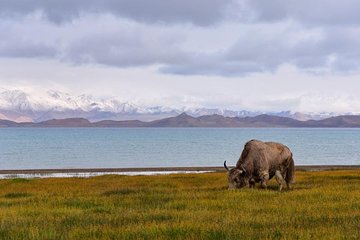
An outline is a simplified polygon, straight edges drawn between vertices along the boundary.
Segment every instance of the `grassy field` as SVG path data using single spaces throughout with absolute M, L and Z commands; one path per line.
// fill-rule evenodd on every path
M 74 178 L 66 179 L 17 179 L 0 181 L 0 239 L 360 239 L 360 170 L 338 170 L 340 171 L 296 172 L 296 182 L 292 191 L 278 192 L 275 180 L 271 180 L 269 190 L 253 189 L 246 189 L 238 191 L 227 191 L 226 173 L 220 173 L 156 176 L 118 176 L 112 175 L 83 179 Z

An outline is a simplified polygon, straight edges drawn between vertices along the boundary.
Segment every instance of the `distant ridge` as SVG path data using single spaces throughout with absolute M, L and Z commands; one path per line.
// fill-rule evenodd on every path
M 41 125 L 43 127 L 90 127 L 91 125 L 90 121 L 86 119 L 82 118 L 69 118 L 67 119 L 55 119 L 44 121 L 37 124 Z
M 50 90 L 39 94 L 29 93 L 19 89 L 9 90 L 0 88 L 0 119 L 16 122 L 33 122 L 37 123 L 53 119 L 79 118 L 83 118 L 87 119 L 91 122 L 95 122 L 111 120 L 114 121 L 137 120 L 146 122 L 168 118 L 177 116 L 183 112 L 195 118 L 207 115 L 219 115 L 232 118 L 239 117 L 254 117 L 263 114 L 274 116 L 285 117 L 301 121 L 312 120 L 318 120 L 341 115 L 356 115 L 360 113 L 354 112 L 343 113 L 341 114 L 334 112 L 294 112 L 289 110 L 273 111 L 260 111 L 256 110 L 252 111 L 246 110 L 211 107 L 168 106 L 156 105 L 152 106 L 138 105 L 133 102 L 121 101 L 111 97 L 97 98 L 91 95 L 82 94 L 77 96 L 54 90 Z
M 324 127 L 337 128 L 341 127 L 348 128 L 353 128 L 360 127 L 360 115 L 342 116 L 333 117 L 321 120 L 316 120 L 300 121 L 291 118 L 267 115 L 265 114 L 253 117 L 247 117 L 243 118 L 235 117 L 225 117 L 217 114 L 200 116 L 201 117 L 193 117 L 185 113 L 183 113 L 175 117 L 171 117 L 149 122 L 145 122 L 137 120 L 116 121 L 110 120 L 106 120 L 95 122 L 91 122 L 84 118 L 77 118 L 55 119 L 45 121 L 37 123 L 30 122 L 22 123 L 18 123 L 7 120 L 0 120 L 0 127 L 232 127 L 236 128 L 257 127 L 304 127 L 317 128 Z

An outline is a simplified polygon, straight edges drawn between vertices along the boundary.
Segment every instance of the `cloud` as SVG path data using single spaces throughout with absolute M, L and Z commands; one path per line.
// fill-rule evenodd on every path
M 181 50 L 179 45 L 184 39 L 184 34 L 178 33 L 178 29 L 166 28 L 161 28 L 154 26 L 147 26 L 133 21 L 121 20 L 109 15 L 88 15 L 69 24 L 59 25 L 53 24 L 47 21 L 43 21 L 37 14 L 27 16 L 20 20 L 7 20 L 0 23 L 0 30 L 3 34 L 4 38 L 0 38 L 0 57 L 23 58 L 43 58 L 56 59 L 70 63 L 81 64 L 100 64 L 104 65 L 122 67 L 151 65 L 159 63 L 175 63 L 179 61 L 183 61 L 186 57 L 185 51 Z
M 297 111 L 318 112 L 335 112 L 344 114 L 353 112 L 354 113 L 360 113 L 360 99 L 357 97 L 346 95 L 334 95 L 312 94 L 307 94 L 299 97 L 299 103 L 297 107 Z
M 110 31 L 102 31 L 99 29 L 94 31 L 100 30 L 98 34 L 93 32 L 81 35 L 65 43 L 65 46 L 61 54 L 63 60 L 80 64 L 89 63 L 101 64 L 110 66 L 123 67 L 132 67 L 159 64 L 175 64 L 178 62 L 184 61 L 187 57 L 184 51 L 179 48 L 179 39 L 183 37 L 170 30 L 165 30 L 161 31 L 155 28 L 150 31 L 142 26 L 135 23 L 126 23 L 134 26 L 130 29 L 123 25 Z
M 360 27 L 354 12 L 360 4 L 347 0 L 342 6 L 336 1 L 325 2 L 321 0 L 314 3 L 307 1 L 262 1 L 258 0 L 228 1 L 196 1 L 191 3 L 186 1 L 139 1 L 84 1 L 35 1 L 29 0 L 24 2 L 12 1 L 0 1 L 0 31 L 3 35 L 0 39 L 0 57 L 13 58 L 47 58 L 74 64 L 97 64 L 122 68 L 132 67 L 157 66 L 160 73 L 191 76 L 195 75 L 237 77 L 264 72 L 273 73 L 283 65 L 290 64 L 306 72 L 320 74 L 324 72 L 332 72 L 336 74 L 344 74 L 360 71 L 360 48 L 358 40 L 360 36 Z
M 35 56 L 39 58 L 47 58 L 56 56 L 57 51 L 51 46 L 47 46 L 42 44 L 32 43 L 25 43 L 21 41 L 18 41 L 15 46 L 13 41 L 10 43 L 8 42 L 1 44 L 0 49 L 0 55 L 4 57 L 13 57 L 11 58 L 21 57 L 30 58 Z
M 333 0 L 320 0 L 314 1 L 306 0 L 302 1 L 294 0 L 274 0 L 270 1 L 262 0 L 244 0 L 243 3 L 247 10 L 251 12 L 250 16 L 252 17 L 246 20 L 253 22 L 270 22 L 288 20 L 288 19 L 310 25 L 324 26 L 325 25 L 356 25 L 360 24 L 360 19 L 358 16 L 360 9 L 360 3 L 356 0 L 345 0 L 341 1 Z
M 161 68 L 161 72 L 188 75 L 203 75 L 242 76 L 250 73 L 269 72 L 271 73 L 277 70 L 281 65 L 290 64 L 309 73 L 333 72 L 335 74 L 339 74 L 351 72 L 355 72 L 360 70 L 360 46 L 358 40 L 360 37 L 360 27 L 333 27 L 321 28 L 315 27 L 309 28 L 292 21 L 278 23 L 238 26 L 242 29 L 242 33 L 236 36 L 237 41 L 233 44 L 227 47 L 224 51 L 202 54 L 193 54 L 190 61 L 179 63 L 181 64 L 169 64 Z
M 192 23 L 198 25 L 207 25 L 216 23 L 226 18 L 226 12 L 234 3 L 230 0 L 199 0 L 195 1 L 187 0 L 153 0 L 149 1 L 145 0 L 104 0 L 100 1 L 94 0 L 64 0 L 60 1 L 46 0 L 24 0 L 20 1 L 2 0 L 0 2 L 1 6 L 0 11 L 1 15 L 9 16 L 26 15 L 36 11 L 41 11 L 48 20 L 58 23 L 68 22 L 80 17 L 83 14 L 90 13 L 101 14 L 108 13 L 119 17 L 147 23 Z
M 101 1 L 91 0 L 65 0 L 61 1 L 47 0 L 0 0 L 0 15 L 5 16 L 21 16 L 30 14 L 36 11 L 42 12 L 45 17 L 53 22 L 59 23 L 70 22 L 84 14 L 112 14 L 121 18 L 125 18 L 145 23 L 163 23 L 167 24 L 176 23 L 192 23 L 196 25 L 206 26 L 226 20 L 236 20 L 243 23 L 256 22 L 270 22 L 287 20 L 291 20 L 312 25 L 358 25 L 360 21 L 358 14 L 360 10 L 360 5 L 357 0 L 345 0 L 341 1 L 333 0 L 319 0 L 315 1 L 305 0 L 301 1 L 295 0 L 210 0 L 199 0 L 195 1 L 185 0 L 154 0 L 150 1 L 142 0 L 105 0 Z
M 326 33 L 320 29 L 312 28 L 310 29 L 304 28 L 300 25 L 291 21 L 273 24 L 241 25 L 237 26 L 243 30 L 235 36 L 237 40 L 224 50 L 205 54 L 199 53 L 192 55 L 190 61 L 182 62 L 179 64 L 169 64 L 160 69 L 162 72 L 189 75 L 195 74 L 200 75 L 243 76 L 250 73 L 267 72 L 275 72 L 282 64 L 291 64 L 297 67 L 304 69 L 320 68 L 327 67 L 329 55 L 333 54 L 336 49 L 326 48 L 325 43 Z

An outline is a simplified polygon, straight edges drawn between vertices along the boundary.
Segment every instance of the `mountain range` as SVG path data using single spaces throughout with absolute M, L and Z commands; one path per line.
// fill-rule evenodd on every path
M 114 98 L 106 98 L 100 99 L 96 98 L 91 95 L 84 95 L 74 96 L 70 94 L 54 90 L 48 91 L 41 95 L 33 94 L 20 90 L 11 90 L 0 88 L 0 119 L 16 122 L 33 122 L 37 123 L 53 119 L 76 118 L 83 118 L 87 119 L 91 122 L 95 122 L 105 120 L 112 120 L 116 121 L 123 120 L 138 120 L 147 122 L 176 116 L 184 112 L 193 117 L 197 117 L 211 115 L 220 115 L 226 117 L 239 117 L 241 118 L 258 116 L 263 114 L 281 117 L 286 117 L 301 121 L 312 120 L 319 120 L 339 115 L 338 114 L 325 112 L 319 113 L 304 113 L 287 111 L 273 112 L 250 111 L 244 110 L 237 111 L 233 110 L 217 108 L 192 108 L 184 107 L 178 108 L 159 106 L 140 106 L 130 102 L 122 102 Z M 353 115 L 357 113 L 346 113 L 346 115 Z
M 95 122 L 90 122 L 89 120 L 82 118 L 54 119 L 36 123 L 31 122 L 25 123 L 18 123 L 7 120 L 0 120 L 0 127 L 310 127 L 360 127 L 360 116 L 341 116 L 333 117 L 321 120 L 313 120 L 301 121 L 291 118 L 267 115 L 265 114 L 253 117 L 246 117 L 242 118 L 238 117 L 226 117 L 219 115 L 206 115 L 198 117 L 193 117 L 185 113 L 183 113 L 175 117 L 172 117 L 146 122 L 135 120 L 118 121 L 106 120 Z

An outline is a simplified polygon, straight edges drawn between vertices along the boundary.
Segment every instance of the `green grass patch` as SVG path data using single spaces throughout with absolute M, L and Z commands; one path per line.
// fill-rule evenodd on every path
M 10 180 L 12 181 L 10 182 L 14 183 L 18 183 L 31 182 L 32 180 L 31 179 L 21 178 L 15 178 Z
M 24 192 L 10 192 L 12 193 L 8 193 L 3 196 L 6 198 L 23 198 L 31 196 L 31 194 Z
M 133 194 L 140 191 L 135 189 L 124 188 L 124 189 L 113 190 L 104 192 L 103 195 L 106 196 L 115 196 L 119 195 L 121 196 L 131 194 Z
M 161 176 L 121 176 L 111 175 L 85 179 L 71 178 L 25 180 L 21 179 L 0 180 L 0 239 L 151 239 L 327 239 L 360 239 L 360 170 L 339 170 L 314 172 L 297 171 L 293 190 L 280 192 L 274 179 L 270 181 L 268 190 L 257 189 L 227 190 L 227 182 L 226 173 L 184 174 Z

